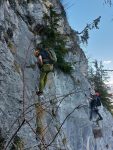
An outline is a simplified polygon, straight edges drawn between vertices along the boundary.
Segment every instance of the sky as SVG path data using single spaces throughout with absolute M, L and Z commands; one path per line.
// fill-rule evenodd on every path
M 88 41 L 88 45 L 81 45 L 81 46 L 88 58 L 90 58 L 90 60 L 95 60 L 102 61 L 105 69 L 112 69 L 113 71 L 113 6 L 110 7 L 109 5 L 104 3 L 104 0 L 63 0 L 63 3 L 67 13 L 67 17 L 70 25 L 73 29 L 79 32 L 80 32 L 83 30 L 87 23 L 92 23 L 94 19 L 99 18 L 97 17 L 101 16 L 101 19 L 99 25 L 99 29 L 97 30 L 95 29 L 89 32 L 89 35 L 90 37 Z M 109 83 L 113 83 L 113 72 L 112 72 L 108 74 L 110 75 Z

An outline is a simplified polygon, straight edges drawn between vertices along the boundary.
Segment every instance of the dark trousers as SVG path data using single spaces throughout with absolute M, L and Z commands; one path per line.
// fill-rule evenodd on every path
M 91 108 L 90 115 L 90 120 L 92 120 L 93 114 L 94 113 L 98 115 L 99 116 L 99 120 L 102 120 L 103 119 L 99 112 L 97 108 L 93 108 L 92 110 Z

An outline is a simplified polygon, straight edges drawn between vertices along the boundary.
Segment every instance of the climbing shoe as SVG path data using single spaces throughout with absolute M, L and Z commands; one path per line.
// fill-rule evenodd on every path
M 96 122 L 101 121 L 99 120 L 104 120 L 102 119 L 104 118 L 101 117 L 97 118 Z
M 102 116 L 101 118 L 100 116 L 99 120 L 103 120 Z
M 41 91 L 36 91 L 36 94 L 39 96 L 43 94 L 43 92 Z

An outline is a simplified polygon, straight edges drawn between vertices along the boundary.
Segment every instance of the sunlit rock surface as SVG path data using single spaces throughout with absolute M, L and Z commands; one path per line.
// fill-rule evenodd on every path
M 58 0 L 20 0 L 1 0 L 0 3 L 0 127 L 1 133 L 4 138 L 4 148 L 10 149 L 14 136 L 20 137 L 24 144 L 24 148 L 27 150 L 47 149 L 52 150 L 113 150 L 113 119 L 109 112 L 103 107 L 99 108 L 104 120 L 99 123 L 99 127 L 93 122 L 89 120 L 89 112 L 90 114 L 88 99 L 90 93 L 89 89 L 90 85 L 87 79 L 87 72 L 88 66 L 86 57 L 83 51 L 78 45 L 76 34 L 73 39 L 70 35 L 74 34 L 65 17 L 63 17 L 59 23 L 60 27 L 57 29 L 63 34 L 68 34 L 68 40 L 66 45 L 69 49 L 69 53 L 65 57 L 66 61 L 71 62 L 73 67 L 73 71 L 71 75 L 67 75 L 58 70 L 55 69 L 54 72 L 49 74 L 47 84 L 43 96 L 39 100 L 35 93 L 38 86 L 40 72 L 38 67 L 28 67 L 36 62 L 36 58 L 34 58 L 33 53 L 35 47 L 41 40 L 40 36 L 34 34 L 33 29 L 38 24 L 43 24 L 43 17 L 44 13 L 49 14 L 49 6 L 53 5 L 58 13 L 60 13 L 64 10 L 61 4 Z

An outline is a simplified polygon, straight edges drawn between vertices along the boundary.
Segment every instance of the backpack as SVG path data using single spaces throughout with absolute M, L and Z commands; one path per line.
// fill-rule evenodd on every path
M 96 100 L 96 104 L 97 106 L 101 106 L 101 104 L 100 97 L 97 96 Z
M 90 108 L 93 109 L 97 107 L 96 100 L 94 99 L 92 100 L 91 100 L 90 104 Z
M 101 104 L 100 97 L 96 96 L 93 96 L 93 98 L 91 102 L 90 103 L 90 107 L 91 109 L 96 108 L 99 106 L 101 106 Z
M 53 64 L 57 62 L 57 58 L 55 53 L 54 50 L 50 49 L 49 48 L 48 52 L 50 59 L 51 60 Z

